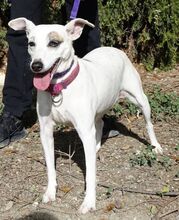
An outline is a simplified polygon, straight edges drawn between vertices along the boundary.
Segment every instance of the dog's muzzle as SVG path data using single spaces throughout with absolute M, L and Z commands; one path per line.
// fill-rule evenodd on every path
M 33 62 L 31 67 L 35 74 L 34 76 L 33 83 L 35 87 L 39 90 L 45 91 L 49 86 L 54 72 L 56 72 L 56 71 L 58 67 L 60 62 L 60 58 L 58 58 L 52 66 L 51 68 L 44 72 L 41 72 L 41 71 L 43 68 L 43 63 L 40 61 L 35 61 Z

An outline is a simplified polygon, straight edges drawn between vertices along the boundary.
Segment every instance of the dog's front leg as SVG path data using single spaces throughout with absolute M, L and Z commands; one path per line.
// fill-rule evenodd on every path
M 86 130 L 83 126 L 83 129 L 78 130 L 78 133 L 83 143 L 84 150 L 85 154 L 86 168 L 86 194 L 83 202 L 79 210 L 80 213 L 84 214 L 91 210 L 95 210 L 96 208 L 96 139 L 95 137 L 96 133 L 95 126 L 91 126 L 93 127 L 88 130 Z
M 41 130 L 40 134 L 43 147 L 44 151 L 47 168 L 48 182 L 47 190 L 43 196 L 43 202 L 46 203 L 50 201 L 54 201 L 56 196 L 56 185 L 57 187 L 56 178 L 55 163 L 54 146 L 53 129 L 53 125 L 51 122 L 45 123 L 44 124 L 43 121 L 40 124 Z

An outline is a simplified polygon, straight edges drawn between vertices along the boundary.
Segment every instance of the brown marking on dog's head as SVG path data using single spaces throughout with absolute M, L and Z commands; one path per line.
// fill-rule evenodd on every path
M 62 42 L 64 41 L 63 37 L 58 34 L 57 32 L 53 31 L 49 33 L 48 36 L 50 41 L 53 40 L 57 41 Z

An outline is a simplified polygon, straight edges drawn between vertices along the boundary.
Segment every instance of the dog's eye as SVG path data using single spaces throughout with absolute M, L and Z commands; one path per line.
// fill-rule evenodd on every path
M 51 40 L 48 44 L 49 47 L 58 47 L 59 46 L 61 42 L 56 40 Z
M 27 44 L 31 47 L 34 47 L 35 45 L 36 44 L 32 41 L 31 41 Z

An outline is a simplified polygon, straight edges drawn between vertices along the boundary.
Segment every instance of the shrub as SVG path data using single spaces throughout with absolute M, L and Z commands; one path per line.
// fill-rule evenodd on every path
M 62 13 L 64 12 L 64 8 L 63 7 L 65 3 L 65 0 L 46 0 L 46 7 L 44 9 L 44 13 L 43 22 L 48 23 L 54 23 L 63 24 L 64 22 L 62 18 Z
M 148 70 L 150 70 L 156 67 L 165 68 L 171 67 L 176 64 L 177 54 L 179 46 L 179 42 L 178 38 L 179 34 L 179 0 L 148 0 L 144 1 L 138 0 L 127 0 L 123 1 L 113 0 L 108 0 L 103 7 L 101 0 L 99 2 L 100 10 L 101 38 L 104 45 L 114 46 L 127 50 L 130 57 L 139 62 L 142 62 Z
M 2 64 L 3 59 L 6 54 L 6 52 L 7 44 L 5 40 L 6 31 L 3 27 L 0 31 L 0 67 Z
M 8 18 L 8 5 L 9 5 L 7 1 L 4 0 L 0 2 L 0 67 L 3 63 L 3 59 L 6 54 L 7 44 L 6 40 L 5 42 L 6 29 Z

